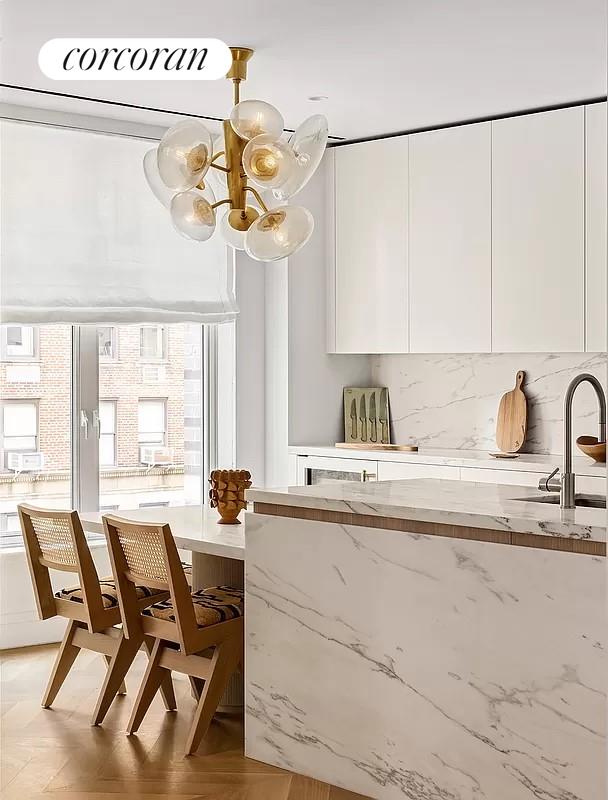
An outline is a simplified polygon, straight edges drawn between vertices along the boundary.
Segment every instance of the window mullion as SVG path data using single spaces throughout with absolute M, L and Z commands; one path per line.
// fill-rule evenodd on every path
M 97 511 L 99 506 L 99 366 L 97 329 L 93 326 L 73 326 L 72 393 L 72 500 L 74 507 L 81 511 Z

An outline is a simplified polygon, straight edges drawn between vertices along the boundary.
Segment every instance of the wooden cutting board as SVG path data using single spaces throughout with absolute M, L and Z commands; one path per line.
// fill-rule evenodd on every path
M 520 370 L 516 374 L 516 383 L 514 389 L 504 394 L 500 402 L 497 419 L 496 437 L 497 445 L 502 452 L 509 453 L 519 452 L 525 441 L 527 430 L 527 400 L 522 388 L 526 372 Z

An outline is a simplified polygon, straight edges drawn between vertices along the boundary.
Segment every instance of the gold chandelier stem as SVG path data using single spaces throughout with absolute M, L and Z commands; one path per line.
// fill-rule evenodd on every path
M 237 105 L 240 101 L 240 84 L 241 80 L 238 78 L 233 78 L 233 105 Z
M 265 213 L 268 212 L 268 208 L 262 199 L 260 195 L 256 189 L 248 185 L 244 187 L 246 192 L 248 191 L 252 193 L 259 204 Z
M 215 209 L 216 208 L 222 205 L 227 204 L 231 204 L 231 199 L 227 198 L 220 201 L 218 201 L 211 205 L 211 208 Z

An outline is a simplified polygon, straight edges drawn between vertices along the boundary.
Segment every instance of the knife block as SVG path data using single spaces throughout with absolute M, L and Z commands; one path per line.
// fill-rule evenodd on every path
M 388 394 L 388 389 L 383 387 L 359 388 L 353 387 L 344 388 L 344 444 L 367 444 L 371 446 L 390 443 L 390 420 Z

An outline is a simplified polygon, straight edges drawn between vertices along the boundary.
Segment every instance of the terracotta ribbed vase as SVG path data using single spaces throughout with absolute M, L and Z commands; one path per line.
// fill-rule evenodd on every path
M 240 524 L 238 517 L 240 511 L 246 507 L 245 492 L 251 485 L 251 473 L 246 470 L 213 470 L 210 475 L 209 480 L 211 487 L 209 492 L 210 506 L 217 509 L 221 518 L 218 524 Z

